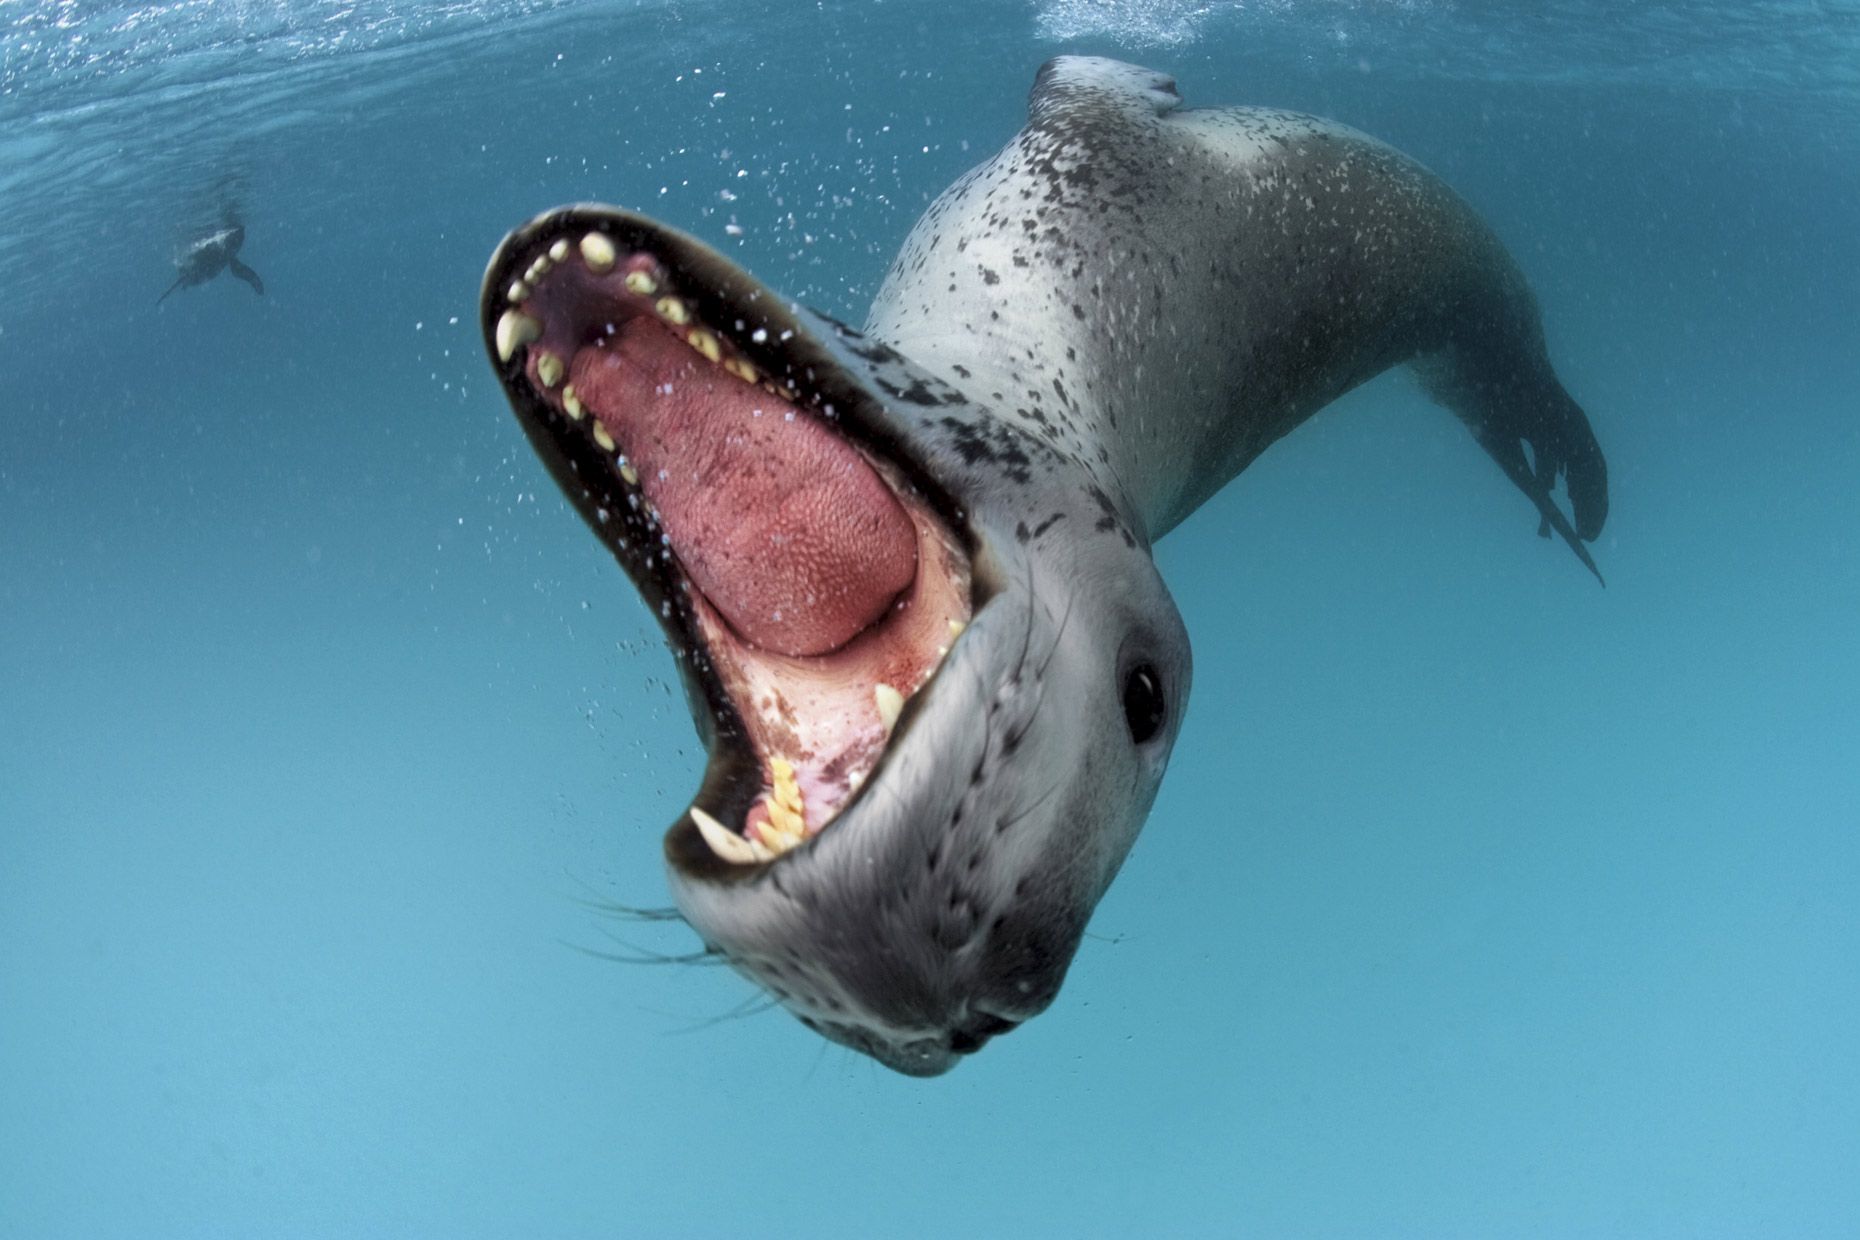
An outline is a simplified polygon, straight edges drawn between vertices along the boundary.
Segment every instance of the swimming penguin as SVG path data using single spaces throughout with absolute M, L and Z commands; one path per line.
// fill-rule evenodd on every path
M 158 299 L 157 305 L 178 288 L 201 285 L 225 270 L 251 286 L 256 293 L 263 295 L 264 287 L 259 274 L 236 258 L 245 238 L 245 228 L 235 212 L 229 209 L 223 214 L 221 227 L 196 239 L 178 252 L 174 260 L 178 273 L 176 280 Z

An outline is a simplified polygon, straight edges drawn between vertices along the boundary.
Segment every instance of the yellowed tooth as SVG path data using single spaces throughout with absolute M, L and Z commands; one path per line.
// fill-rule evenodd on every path
M 631 292 L 645 296 L 653 296 L 658 290 L 658 284 L 652 275 L 644 271 L 631 271 L 624 277 L 624 286 Z
M 772 756 L 770 760 L 770 771 L 773 784 L 778 791 L 786 786 L 792 788 L 795 784 L 795 772 L 792 763 L 784 757 L 778 756 Z
M 764 806 L 769 816 L 761 828 L 765 838 L 772 844 L 774 839 L 793 838 L 797 841 L 804 833 L 803 822 L 797 814 L 776 802 L 770 797 L 765 797 Z
M 955 619 L 948 619 L 947 626 L 952 638 L 958 637 L 965 631 L 966 627 L 965 622 Z
M 532 263 L 528 269 L 525 277 L 532 286 L 539 282 L 543 275 L 547 274 L 552 265 L 546 255 L 539 255 Z
M 690 331 L 687 336 L 688 343 L 710 361 L 716 363 L 721 359 L 721 347 L 716 337 L 707 330 L 698 328 Z
M 732 358 L 724 363 L 725 369 L 731 374 L 748 383 L 755 384 L 758 380 L 758 373 L 753 365 L 740 358 Z
M 507 300 L 513 303 L 520 303 L 528 297 L 531 291 L 530 286 L 523 280 L 519 279 L 513 281 L 507 290 Z
M 569 251 L 569 244 L 565 238 L 559 238 L 549 247 L 548 254 L 552 262 L 559 263 L 567 258 Z
M 597 444 L 605 451 L 611 452 L 615 450 L 615 442 L 605 426 L 597 420 L 592 424 L 592 435 Z
M 777 852 L 785 852 L 802 842 L 807 836 L 804 820 L 798 810 L 782 803 L 775 793 L 767 793 L 761 798 L 766 817 L 752 828 L 751 834 Z
M 682 326 L 690 322 L 690 313 L 684 302 L 676 297 L 669 296 L 658 299 L 654 307 L 660 316 L 675 325 Z
M 874 700 L 882 724 L 887 734 L 894 729 L 904 704 L 903 694 L 895 687 L 887 683 L 879 682 L 874 687 Z
M 562 401 L 564 409 L 572 421 L 580 421 L 584 415 L 585 409 L 571 384 L 564 387 L 562 393 Z
M 582 237 L 579 246 L 581 256 L 588 267 L 597 274 L 603 274 L 612 269 L 618 257 L 613 243 L 604 233 L 590 232 Z
M 806 833 L 805 816 L 802 795 L 793 765 L 784 758 L 774 755 L 769 762 L 772 790 L 765 798 L 771 817 L 779 831 L 804 838 Z
M 704 810 L 694 806 L 687 811 L 709 847 L 720 859 L 733 864 L 753 864 L 771 859 L 772 855 L 768 849 L 730 830 Z
M 560 383 L 564 375 L 564 363 L 556 353 L 543 351 L 538 354 L 536 366 L 538 378 L 546 388 L 552 389 Z
M 639 483 L 639 476 L 632 464 L 623 462 L 619 471 L 623 479 L 628 485 L 637 487 Z
M 530 344 L 540 337 L 542 330 L 540 321 L 520 310 L 507 310 L 500 316 L 495 331 L 495 340 L 500 361 L 509 362 L 518 348 Z

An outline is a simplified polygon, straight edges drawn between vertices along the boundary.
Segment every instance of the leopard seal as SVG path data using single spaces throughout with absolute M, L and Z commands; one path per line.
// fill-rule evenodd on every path
M 937 199 L 908 237 L 860 332 L 789 301 L 699 241 L 634 213 L 588 204 L 551 211 L 509 235 L 490 262 L 481 303 L 485 343 L 522 427 L 567 496 L 663 619 L 710 762 L 695 802 L 665 836 L 669 879 L 680 913 L 708 946 L 814 1029 L 909 1075 L 934 1076 L 1051 1004 L 1099 900 L 1146 820 L 1182 720 L 1192 676 L 1188 635 L 1150 555 L 1151 544 L 1305 417 L 1390 366 L 1409 363 L 1583 562 L 1607 512 L 1606 464 L 1586 418 L 1549 365 L 1535 301 L 1516 266 L 1468 205 L 1419 165 L 1364 134 L 1308 116 L 1254 108 L 1186 110 L 1166 75 L 1109 60 L 1063 56 L 1039 70 L 1025 128 Z

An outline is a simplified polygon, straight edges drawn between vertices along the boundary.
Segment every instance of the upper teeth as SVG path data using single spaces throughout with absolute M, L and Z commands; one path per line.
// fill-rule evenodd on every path
M 500 316 L 495 331 L 497 351 L 501 362 L 509 362 L 517 349 L 538 339 L 542 331 L 542 325 L 539 320 L 519 310 L 507 310 Z
M 819 822 L 809 825 L 806 802 L 795 765 L 781 756 L 767 756 L 769 787 L 740 831 L 726 826 L 710 813 L 694 805 L 688 813 L 710 851 L 732 865 L 766 864 L 801 844 L 832 820 L 839 797 L 827 790 L 814 809 Z M 602 232 L 587 232 L 577 242 L 558 237 L 507 285 L 508 303 L 494 327 L 494 341 L 499 360 L 508 363 L 519 351 L 541 340 L 546 332 L 540 314 L 546 314 L 555 298 L 543 294 L 543 279 L 576 278 L 549 275 L 575 251 L 592 274 L 603 277 L 620 262 L 614 241 Z M 765 376 L 757 366 L 735 352 L 734 339 L 721 337 L 695 318 L 691 304 L 665 285 L 658 268 L 643 256 L 631 256 L 622 280 L 626 291 L 637 297 L 652 299 L 652 312 L 692 349 L 742 381 L 791 399 L 799 391 L 795 378 Z M 566 381 L 569 361 L 556 347 L 535 350 L 533 376 L 538 388 L 555 393 L 565 417 L 586 426 L 589 435 L 604 452 L 620 453 L 614 436 Z M 887 739 L 896 728 L 909 694 L 921 688 L 926 676 L 918 675 L 900 685 L 878 682 L 871 689 L 873 709 Z M 623 454 L 618 456 L 614 467 L 629 487 L 640 487 L 639 473 Z M 858 768 L 845 777 L 848 791 L 857 791 L 871 771 Z M 961 634 L 964 622 L 952 618 L 947 624 L 951 641 Z M 768 329 L 757 328 L 748 334 L 758 343 L 768 340 Z M 560 346 L 564 338 L 553 333 L 549 344 Z M 748 326 L 738 321 L 739 335 Z
M 612 268 L 617 258 L 617 254 L 613 242 L 603 234 L 596 232 L 590 232 L 582 237 L 579 247 L 583 259 L 589 268 L 597 274 L 603 274 Z

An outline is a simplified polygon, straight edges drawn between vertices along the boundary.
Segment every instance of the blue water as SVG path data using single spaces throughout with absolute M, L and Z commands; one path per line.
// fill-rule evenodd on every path
M 1250 3 L 469 3 L 6 0 L 0 16 L 0 1236 L 1855 1236 L 1860 1221 L 1860 7 L 1840 3 L 1463 5 L 1432 0 Z M 1156 551 L 1196 642 L 1196 694 L 1160 800 L 1053 1009 L 938 1081 L 910 1081 L 816 1038 L 719 967 L 621 964 L 590 953 L 688 953 L 690 932 L 605 911 L 667 904 L 657 840 L 694 791 L 703 762 L 655 625 L 524 445 L 477 344 L 476 283 L 495 241 L 537 210 L 584 197 L 645 209 L 726 249 L 776 287 L 855 321 L 916 213 L 1017 128 L 1035 67 L 1060 50 L 1119 55 L 1174 72 L 1188 103 L 1292 106 L 1366 128 L 1429 163 L 1492 221 L 1538 289 L 1558 370 L 1598 427 L 1614 485 L 1598 589 L 1454 422 L 1399 376 L 1368 384 L 1273 449 Z M 267 296 L 223 279 L 155 303 L 222 178 L 233 178 Z

